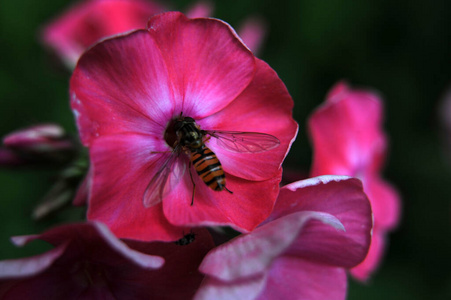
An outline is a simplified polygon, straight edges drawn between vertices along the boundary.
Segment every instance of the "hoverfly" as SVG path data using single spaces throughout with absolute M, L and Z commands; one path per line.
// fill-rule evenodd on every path
M 176 163 L 181 153 L 186 153 L 190 157 L 189 169 L 192 165 L 205 184 L 212 189 L 216 191 L 226 190 L 230 193 L 234 193 L 227 189 L 224 171 L 220 162 L 215 153 L 206 146 L 205 142 L 211 138 L 217 139 L 217 145 L 231 152 L 246 153 L 255 153 L 267 151 L 276 148 L 280 143 L 279 139 L 269 134 L 264 133 L 231 131 L 201 130 L 192 117 L 183 117 L 181 113 L 168 127 L 167 132 L 172 130 L 174 134 L 170 138 L 164 137 L 169 144 L 173 143 L 173 149 L 170 155 L 162 165 L 150 181 L 143 195 L 143 203 L 145 207 L 150 207 L 159 203 L 170 190 L 167 186 L 173 187 L 178 183 L 185 173 L 186 164 Z M 193 189 L 191 205 L 193 205 L 195 184 L 190 170 L 189 170 Z M 168 176 L 173 172 L 177 176 Z M 167 182 L 169 177 L 172 182 Z M 175 172 L 174 168 L 178 168 Z

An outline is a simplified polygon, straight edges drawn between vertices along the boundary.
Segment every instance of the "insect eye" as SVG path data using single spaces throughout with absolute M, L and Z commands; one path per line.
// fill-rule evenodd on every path
M 200 140 L 195 140 L 192 144 L 191 142 L 191 147 L 196 148 L 200 148 L 202 146 L 203 142 Z

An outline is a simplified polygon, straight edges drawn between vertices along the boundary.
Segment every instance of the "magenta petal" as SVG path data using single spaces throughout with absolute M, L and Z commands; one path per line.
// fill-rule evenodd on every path
M 275 300 L 280 299 L 293 300 L 297 299 L 308 300 L 336 300 L 345 299 L 346 295 L 347 283 L 346 274 L 344 269 L 335 267 L 327 266 L 300 259 L 293 257 L 285 256 L 277 259 L 271 267 L 265 288 L 257 299 L 260 300 Z
M 195 3 L 190 7 L 189 7 L 186 13 L 186 16 L 191 19 L 196 18 L 206 18 L 212 15 L 214 7 L 213 3 L 209 1 L 200 1 Z
M 273 212 L 267 221 L 279 218 L 297 211 L 317 211 L 327 213 L 337 218 L 344 226 L 346 232 L 339 232 L 327 226 L 318 226 L 312 222 L 306 226 L 296 244 L 292 246 L 291 252 L 309 259 L 328 264 L 346 267 L 353 267 L 364 259 L 367 253 L 371 238 L 370 233 L 372 226 L 372 217 L 370 204 L 362 188 L 361 182 L 357 179 L 340 176 L 322 176 L 296 182 L 282 187 Z
M 262 19 L 258 18 L 252 17 L 246 20 L 240 27 L 238 33 L 241 38 L 246 46 L 256 55 L 259 53 L 266 34 L 266 27 L 267 27 L 265 23 Z
M 92 139 L 102 135 L 126 132 L 134 132 L 157 135 L 163 137 L 164 130 L 173 113 L 173 99 L 168 71 L 158 46 L 148 31 L 140 30 L 128 35 L 105 41 L 96 45 L 85 53 L 80 59 L 71 79 L 70 87 L 71 99 L 71 106 L 75 116 L 83 144 L 87 146 L 91 143 Z
M 266 280 L 266 275 L 259 275 L 251 278 L 241 279 L 234 282 L 224 282 L 214 278 L 210 277 L 205 278 L 195 296 L 193 300 L 209 300 L 213 299 L 218 300 L 227 300 L 231 299 L 250 300 L 257 299 L 258 296 L 264 288 Z
M 213 19 L 188 19 L 182 14 L 175 11 L 155 16 L 149 21 L 148 26 L 149 31 L 156 40 L 165 58 L 175 93 L 177 112 L 196 119 L 210 115 L 222 109 L 232 101 L 248 86 L 255 72 L 255 64 L 253 55 L 240 41 L 229 25 L 221 21 Z
M 99 0 L 83 1 L 69 8 L 66 12 L 46 26 L 42 33 L 42 38 L 45 43 L 56 50 L 57 54 L 61 56 L 70 67 L 74 66 L 80 56 L 87 48 L 100 40 L 110 36 L 136 29 L 144 29 L 147 21 L 153 14 L 163 11 L 162 7 L 154 1 L 129 0 L 109 0 L 107 1 Z
M 382 117 L 382 104 L 375 94 L 362 91 L 354 91 L 350 93 L 343 87 L 337 87 L 337 92 L 332 91 L 332 97 L 324 104 L 315 111 L 309 120 L 309 129 L 314 147 L 314 157 L 312 169 L 312 176 L 331 174 L 354 176 L 361 176 L 360 172 L 368 168 L 379 170 L 382 163 L 383 154 L 386 148 L 386 139 L 381 129 Z M 376 157 L 377 163 L 373 161 Z
M 142 268 L 153 269 L 157 269 L 162 267 L 164 263 L 164 259 L 162 257 L 145 254 L 137 251 L 130 248 L 123 242 L 118 239 L 113 234 L 104 224 L 98 222 L 92 223 L 99 235 L 108 245 L 111 249 L 115 251 L 123 257 L 129 260 L 129 261 Z M 45 239 L 45 234 L 41 238 Z
M 65 250 L 68 244 L 62 244 L 57 247 L 43 254 L 23 259 L 14 259 L 10 260 L 0 261 L 0 280 L 19 278 L 27 276 L 32 276 L 40 273 L 47 269 L 54 261 L 60 257 Z
M 49 230 L 42 234 L 38 235 L 16 236 L 12 238 L 13 243 L 19 246 L 22 246 L 31 241 L 38 239 L 44 240 L 55 246 L 62 244 L 65 241 L 77 240 L 88 244 L 100 237 L 104 243 L 105 242 L 109 249 L 113 250 L 122 257 L 125 258 L 134 264 L 143 268 L 155 269 L 159 268 L 163 265 L 164 261 L 161 257 L 144 254 L 130 248 L 116 237 L 104 224 L 97 222 L 89 222 L 85 224 L 71 224 L 58 227 Z
M 122 134 L 106 136 L 96 139 L 91 147 L 91 155 L 93 175 L 89 200 L 88 219 L 101 221 L 106 224 L 117 236 L 142 240 L 162 240 L 167 241 L 179 239 L 182 235 L 182 229 L 171 225 L 163 214 L 161 203 L 150 208 L 145 208 L 143 204 L 143 195 L 148 184 L 161 165 L 159 164 L 166 154 L 159 153 L 151 155 L 151 151 L 162 151 L 166 146 L 151 136 L 136 134 Z
M 374 222 L 377 227 L 384 230 L 390 230 L 397 226 L 400 218 L 401 210 L 401 201 L 398 193 L 394 187 L 382 179 L 377 176 L 372 176 L 367 178 L 364 186 L 371 203 L 374 216 Z
M 166 260 L 164 266 L 156 271 L 153 276 L 151 274 L 127 273 L 117 274 L 117 279 L 111 284 L 117 299 L 177 299 L 191 299 L 204 277 L 197 269 L 203 258 L 214 246 L 213 240 L 207 229 L 203 228 L 201 229 L 194 229 L 189 232 L 195 235 L 194 241 L 186 245 L 178 245 L 174 243 L 169 243 L 157 242 L 147 243 L 128 240 L 126 242 L 128 246 L 141 252 L 150 253 L 163 257 Z M 125 281 L 130 283 L 126 285 L 122 284 Z
M 343 229 L 341 223 L 335 218 L 327 213 L 302 211 L 291 214 L 268 223 L 258 228 L 246 235 L 238 238 L 213 250 L 206 256 L 199 269 L 203 273 L 225 281 L 232 281 L 241 278 L 252 277 L 265 272 L 276 258 L 290 249 L 297 239 L 300 240 L 299 235 L 311 220 L 317 220 L 334 227 L 333 230 L 339 229 Z M 302 244 L 309 241 L 302 240 Z
M 273 176 L 277 173 L 297 134 L 298 126 L 292 117 L 293 102 L 286 88 L 275 72 L 264 62 L 256 59 L 257 71 L 251 83 L 239 97 L 223 110 L 198 122 L 203 130 L 211 130 L 257 132 L 270 134 L 280 139 L 280 145 L 276 148 L 265 152 L 248 154 L 244 153 L 234 153 L 217 146 L 213 138 L 207 143 L 217 155 L 226 171 L 238 177 L 251 180 L 263 180 Z
M 196 185 L 195 192 L 194 203 L 191 207 L 191 199 L 193 191 L 193 187 L 188 170 L 184 177 L 184 181 L 175 188 L 172 193 L 167 196 L 163 202 L 164 214 L 172 224 L 180 226 L 213 225 L 228 225 L 240 231 L 251 231 L 266 218 L 271 213 L 278 190 L 278 184 L 280 181 L 280 173 L 275 177 L 265 181 L 260 181 L 256 182 L 244 180 L 230 175 L 226 173 L 227 188 L 233 192 L 233 195 L 225 191 L 215 191 L 209 188 L 192 169 L 193 179 Z
M 385 238 L 383 235 L 383 233 L 375 229 L 373 233 L 370 247 L 367 255 L 365 259 L 358 265 L 350 270 L 350 272 L 353 276 L 359 280 L 364 281 L 368 279 L 372 273 L 376 270 L 380 263 L 382 259 L 384 253 L 385 243 Z
M 18 130 L 11 133 L 4 137 L 3 140 L 4 145 L 8 147 L 16 147 L 20 148 L 33 146 L 33 144 L 36 144 L 48 142 L 55 141 L 64 137 L 66 133 L 62 127 L 56 124 L 48 123 L 50 124 L 41 124 Z
M 193 230 L 196 239 L 189 244 L 182 246 L 171 243 L 156 242 L 150 243 L 129 240 L 121 241 L 112 234 L 105 225 L 94 222 L 87 223 L 63 225 L 52 229 L 40 235 L 18 237 L 14 238 L 15 242 L 21 244 L 37 239 L 47 241 L 63 251 L 57 258 L 52 259 L 52 253 L 59 251 L 54 249 L 48 253 L 53 263 L 49 264 L 40 256 L 14 261 L 0 262 L 0 266 L 7 272 L 0 283 L 0 298 L 5 299 L 147 299 L 152 298 L 163 299 L 175 299 L 192 298 L 203 277 L 196 269 L 205 255 L 214 245 L 211 237 L 206 229 Z M 41 261 L 45 262 L 44 267 L 35 268 Z M 37 275 L 33 270 L 40 271 Z
M 73 200 L 72 204 L 75 206 L 82 206 L 86 205 L 89 197 L 89 193 L 90 187 L 92 180 L 92 168 L 88 169 L 88 173 L 83 180 L 79 185 L 76 193 Z

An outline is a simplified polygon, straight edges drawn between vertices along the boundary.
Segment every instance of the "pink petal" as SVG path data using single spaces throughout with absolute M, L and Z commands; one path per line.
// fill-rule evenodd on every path
M 214 5 L 212 2 L 208 1 L 200 1 L 195 3 L 190 7 L 189 7 L 186 13 L 186 16 L 191 19 L 198 18 L 206 18 L 213 15 L 212 14 L 214 9 Z
M 348 268 L 360 263 L 366 256 L 371 238 L 370 234 L 372 227 L 372 217 L 370 204 L 362 189 L 361 182 L 357 179 L 340 176 L 322 176 L 296 182 L 283 187 L 281 190 L 273 212 L 266 222 L 279 218 L 297 211 L 314 211 L 327 213 L 337 218 L 344 226 L 346 232 L 339 232 L 327 226 L 319 226 L 313 222 L 309 223 L 302 232 L 297 242 L 291 247 L 290 252 L 308 259 L 327 264 L 341 266 Z
M 381 168 L 386 147 L 386 138 L 381 129 L 382 117 L 382 103 L 376 95 L 368 92 L 360 91 L 354 91 L 350 93 L 346 93 L 345 87 L 340 85 L 336 88 L 337 92 L 332 91 L 329 100 L 315 111 L 309 120 L 309 129 L 314 147 L 314 159 L 312 169 L 312 176 L 331 174 L 354 176 L 359 176 L 361 171 L 369 168 L 375 171 Z
M 89 187 L 91 179 L 89 174 L 90 172 L 91 174 L 91 170 L 89 170 L 88 173 L 81 183 L 78 187 L 77 191 L 75 194 L 73 202 L 72 200 L 72 205 L 77 206 L 82 206 L 86 205 L 88 201 L 89 191 Z
M 367 255 L 365 259 L 358 265 L 350 270 L 350 273 L 357 279 L 361 281 L 366 281 L 370 276 L 378 267 L 383 257 L 385 245 L 385 239 L 381 231 L 377 230 L 374 230 L 370 247 Z
M 115 38 L 96 45 L 82 56 L 72 76 L 70 85 L 71 95 L 71 106 L 75 116 L 83 144 L 87 146 L 98 136 L 125 132 L 136 132 L 155 135 L 163 137 L 166 125 L 172 117 L 173 109 L 173 98 L 167 69 L 158 45 L 147 31 L 141 30 L 125 36 Z
M 241 38 L 246 46 L 256 55 L 260 52 L 267 30 L 267 26 L 264 21 L 265 20 L 258 18 L 254 17 L 246 19 L 244 23 L 240 27 L 238 34 Z
M 102 39 L 114 35 L 136 29 L 144 29 L 147 21 L 153 14 L 163 11 L 162 7 L 154 1 L 143 1 L 135 0 L 131 1 L 117 0 L 94 0 L 90 1 L 82 1 L 78 4 L 71 7 L 66 12 L 46 26 L 42 33 L 43 42 L 54 48 L 59 55 L 64 59 L 69 66 L 74 66 L 81 55 L 87 48 Z
M 331 88 L 326 97 L 326 101 L 329 102 L 333 102 L 340 101 L 340 99 L 344 97 L 348 92 L 349 94 L 350 89 L 346 81 L 342 80 L 337 83 Z
M 325 299 L 332 300 L 345 299 L 347 288 L 347 281 L 344 269 L 314 263 L 303 259 L 299 259 L 294 257 L 284 256 L 276 260 L 271 267 L 271 270 L 267 280 L 265 288 L 257 299 L 260 300 L 292 299 L 313 300 L 321 300 Z
M 263 274 L 268 269 L 276 258 L 292 248 L 292 244 L 299 240 L 299 236 L 307 225 L 310 220 L 317 220 L 334 227 L 333 230 L 342 229 L 342 225 L 337 219 L 330 215 L 325 213 L 304 211 L 294 213 L 270 222 L 248 234 L 235 239 L 213 250 L 206 256 L 199 269 L 203 273 L 225 281 L 232 281 L 241 278 L 246 278 Z M 303 244 L 309 241 L 302 240 Z
M 128 247 L 125 243 L 121 241 L 103 224 L 98 222 L 94 222 L 93 226 L 96 230 L 102 239 L 107 243 L 110 248 L 119 254 L 124 258 L 127 259 L 135 265 L 142 268 L 151 269 L 157 269 L 162 267 L 165 261 L 162 257 L 158 256 L 150 255 L 139 252 Z
M 89 169 L 87 174 L 79 186 L 73 200 L 72 204 L 75 206 L 82 206 L 86 205 L 89 197 L 89 193 L 90 187 L 92 180 L 92 169 Z
M 210 235 L 206 229 L 194 230 L 190 232 L 196 236 L 190 244 L 181 246 L 174 243 L 153 242 L 149 243 L 129 240 L 123 241 L 118 240 L 108 229 L 105 225 L 94 222 L 86 223 L 65 225 L 54 228 L 40 235 L 18 237 L 14 238 L 15 242 L 23 244 L 36 239 L 40 239 L 56 245 L 58 249 L 62 247 L 64 251 L 50 266 L 42 256 L 14 261 L 0 262 L 0 266 L 6 266 L 6 275 L 0 285 L 0 297 L 10 299 L 142 299 L 146 299 L 150 297 L 172 299 L 192 298 L 203 277 L 196 269 L 206 254 L 214 245 Z M 44 262 L 44 268 L 36 268 L 36 264 Z M 45 254 L 51 257 L 55 249 Z
M 44 273 L 28 278 L 7 281 L 2 283 L 0 286 L 0 297 L 3 299 L 61 299 L 74 300 L 82 298 L 88 299 L 93 290 L 93 289 L 79 284 L 74 279 L 72 274 L 66 270 L 62 273 L 60 269 L 59 272 L 48 271 Z M 98 299 L 100 294 L 105 299 L 113 299 L 111 293 L 106 289 L 102 289 L 97 294 Z
M 0 261 L 0 280 L 26 277 L 27 276 L 33 276 L 40 273 L 45 271 L 48 268 L 60 257 L 67 247 L 67 243 L 64 243 L 53 249 L 43 254 L 23 259 L 14 259 L 10 260 Z
M 0 148 L 0 167 L 15 167 L 25 165 L 27 165 L 29 162 L 21 156 L 15 151 L 7 148 Z
M 255 64 L 253 55 L 240 41 L 229 25 L 221 21 L 213 19 L 197 19 L 189 20 L 183 14 L 176 12 L 172 12 L 154 16 L 148 23 L 149 32 L 156 40 L 164 56 L 175 93 L 176 112 L 181 112 L 185 115 L 197 119 L 210 115 L 224 108 L 246 88 L 254 76 Z
M 15 131 L 9 134 L 3 138 L 3 142 L 5 146 L 12 147 L 22 147 L 29 146 L 33 144 L 45 142 L 53 140 L 57 140 L 62 138 L 65 136 L 65 132 L 63 128 L 56 124 L 48 123 L 50 124 L 40 124 L 26 128 Z
M 257 132 L 270 134 L 280 139 L 280 145 L 276 148 L 265 152 L 248 154 L 249 153 L 236 153 L 225 150 L 217 145 L 213 137 L 207 143 L 216 154 L 227 172 L 235 176 L 251 180 L 263 180 L 274 176 L 278 171 L 297 134 L 298 126 L 292 117 L 293 102 L 286 88 L 275 72 L 264 62 L 256 59 L 257 71 L 251 83 L 241 95 L 227 107 L 214 115 L 198 121 L 198 125 L 204 130 L 239 131 L 246 132 Z
M 241 179 L 226 173 L 227 188 L 233 192 L 233 195 L 225 191 L 215 191 L 208 187 L 192 169 L 193 180 L 196 185 L 194 203 L 191 207 L 191 200 L 193 191 L 193 187 L 188 171 L 184 177 L 184 181 L 175 188 L 172 193 L 167 196 L 163 202 L 164 214 L 172 224 L 180 226 L 219 225 L 224 225 L 231 226 L 240 231 L 251 231 L 271 213 L 278 190 L 278 183 L 280 180 L 281 172 L 275 177 L 265 181 L 254 182 Z
M 222 300 L 236 299 L 245 300 L 252 300 L 257 299 L 258 296 L 265 287 L 266 277 L 265 275 L 259 275 L 251 278 L 241 279 L 234 282 L 224 282 L 212 277 L 205 278 L 195 296 L 193 300 L 211 300 L 209 299 Z
M 104 245 L 110 250 L 112 250 L 122 258 L 126 259 L 134 265 L 147 269 L 158 269 L 163 265 L 164 261 L 161 257 L 145 254 L 134 250 L 130 248 L 111 233 L 108 227 L 101 223 L 97 222 L 89 222 L 87 223 L 78 223 L 65 225 L 53 228 L 40 235 L 17 236 L 12 238 L 14 244 L 21 246 L 36 239 L 44 240 L 55 246 L 57 246 L 76 240 L 77 243 L 89 245 L 100 238 Z M 91 254 L 95 254 L 93 251 Z
M 197 271 L 199 265 L 204 257 L 214 246 L 213 240 L 207 229 L 202 228 L 189 231 L 196 236 L 194 241 L 186 245 L 179 245 L 172 243 L 155 242 L 151 243 L 140 242 L 128 240 L 126 242 L 128 246 L 138 251 L 164 257 L 165 263 L 163 267 L 153 274 L 142 274 L 118 272 L 114 281 L 111 285 L 117 299 L 126 299 L 129 297 L 135 299 L 148 299 L 150 294 L 153 298 L 161 299 L 191 299 L 199 286 L 204 276 Z
M 122 134 L 101 137 L 95 140 L 91 147 L 91 154 L 93 176 L 89 200 L 88 219 L 102 221 L 119 237 L 143 240 L 160 240 L 167 241 L 179 239 L 182 235 L 182 229 L 171 225 L 163 214 L 161 203 L 146 209 L 143 204 L 143 195 L 148 184 L 163 163 L 165 157 L 171 154 L 151 154 L 152 151 L 162 151 L 167 149 L 158 147 L 166 147 L 162 143 L 151 136 L 136 134 Z
M 395 228 L 399 222 L 401 211 L 401 204 L 399 195 L 395 188 L 387 182 L 376 176 L 372 176 L 365 179 L 365 191 L 367 194 L 371 203 L 374 216 L 374 221 L 375 225 L 382 230 L 389 230 Z

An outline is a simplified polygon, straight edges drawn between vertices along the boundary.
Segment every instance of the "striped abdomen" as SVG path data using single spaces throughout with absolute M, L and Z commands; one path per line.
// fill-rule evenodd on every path
M 216 191 L 222 191 L 225 187 L 225 177 L 224 172 L 220 163 L 217 157 L 209 148 L 203 145 L 198 149 L 193 150 L 195 151 L 191 151 L 191 161 L 198 174 L 206 185 L 212 189 Z

